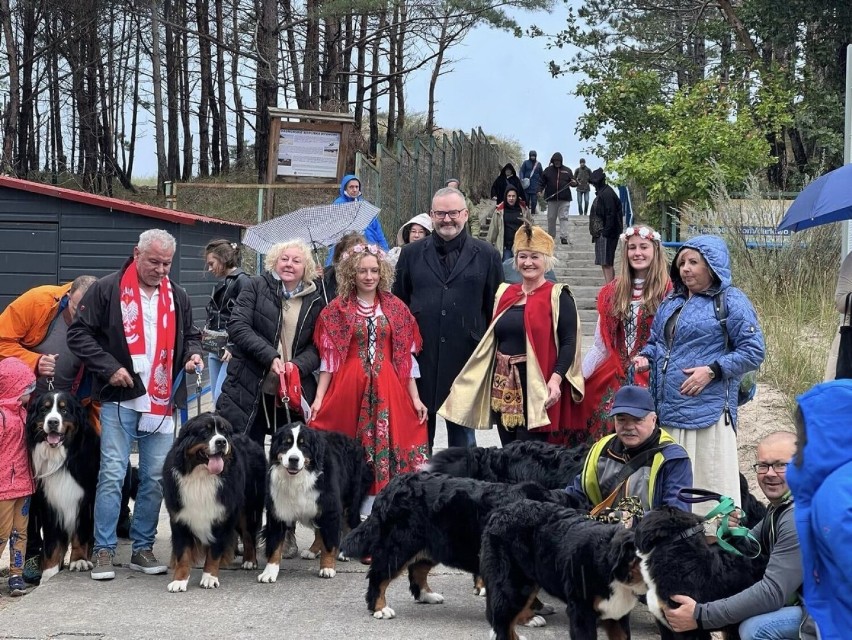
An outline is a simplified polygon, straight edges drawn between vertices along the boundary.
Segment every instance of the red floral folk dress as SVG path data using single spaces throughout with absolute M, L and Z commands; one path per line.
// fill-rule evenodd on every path
M 369 495 L 376 495 L 396 474 L 416 470 L 427 458 L 427 434 L 425 424 L 421 424 L 406 387 L 412 372 L 412 347 L 419 349 L 420 339 L 416 324 L 404 304 L 389 294 L 381 294 L 381 305 L 366 318 L 358 312 L 356 301 L 333 300 L 320 315 L 315 332 L 315 338 L 325 370 L 332 372 L 332 379 L 317 417 L 310 424 L 314 428 L 342 433 L 358 440 L 366 450 L 368 458 L 374 469 L 374 481 Z

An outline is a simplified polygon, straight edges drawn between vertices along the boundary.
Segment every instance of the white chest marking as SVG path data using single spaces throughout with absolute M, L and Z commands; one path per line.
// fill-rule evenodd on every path
M 643 554 L 637 551 L 637 554 L 640 559 L 640 570 L 647 588 L 646 599 L 648 609 L 659 622 L 668 628 L 671 629 L 661 607 L 661 603 L 657 594 L 656 587 L 650 572 L 649 562 L 650 554 Z
M 198 464 L 187 477 L 173 470 L 183 508 L 173 516 L 175 520 L 186 525 L 203 544 L 209 544 L 213 541 L 212 526 L 226 517 L 226 510 L 216 497 L 221 483 L 221 478 L 208 472 L 206 467 Z
M 67 453 L 64 447 L 51 447 L 44 441 L 35 446 L 33 453 L 33 465 L 35 473 L 43 489 L 47 502 L 57 514 L 64 529 L 70 537 L 76 529 L 80 503 L 84 495 L 84 490 L 67 470 L 65 464 Z
M 610 583 L 610 596 L 599 603 L 597 609 L 602 619 L 618 620 L 622 618 L 626 615 L 634 608 L 638 601 L 635 592 L 630 586 L 615 580 Z
M 282 465 L 274 465 L 270 472 L 270 494 L 276 517 L 283 522 L 299 522 L 308 527 L 314 527 L 313 519 L 318 515 L 318 507 L 317 503 L 320 493 L 315 487 L 319 474 L 302 469 L 297 475 L 290 475 Z

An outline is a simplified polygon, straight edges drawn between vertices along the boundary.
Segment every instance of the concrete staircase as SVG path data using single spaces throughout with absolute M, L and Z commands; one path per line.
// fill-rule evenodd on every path
M 569 238 L 572 244 L 562 245 L 559 240 L 557 227 L 556 254 L 558 261 L 555 271 L 558 281 L 569 285 L 578 308 L 584 339 L 584 353 L 592 343 L 598 315 L 596 309 L 596 299 L 599 289 L 604 283 L 601 268 L 594 264 L 594 248 L 588 230 L 588 216 L 570 215 L 569 220 Z M 490 208 L 479 216 L 480 237 L 484 239 L 490 224 Z M 533 218 L 536 225 L 547 229 L 546 214 L 537 211 Z

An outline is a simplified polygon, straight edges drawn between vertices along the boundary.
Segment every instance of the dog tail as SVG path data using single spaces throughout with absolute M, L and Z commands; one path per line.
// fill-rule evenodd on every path
M 347 534 L 343 539 L 340 547 L 341 551 L 345 556 L 355 558 L 369 556 L 373 555 L 373 549 L 377 546 L 380 541 L 380 530 L 379 519 L 375 516 L 371 516 Z

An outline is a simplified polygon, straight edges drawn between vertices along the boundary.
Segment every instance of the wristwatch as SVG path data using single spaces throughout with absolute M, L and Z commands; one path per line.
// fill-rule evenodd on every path
M 709 375 L 709 379 L 711 380 L 715 379 L 716 375 L 712 367 L 708 365 Z

